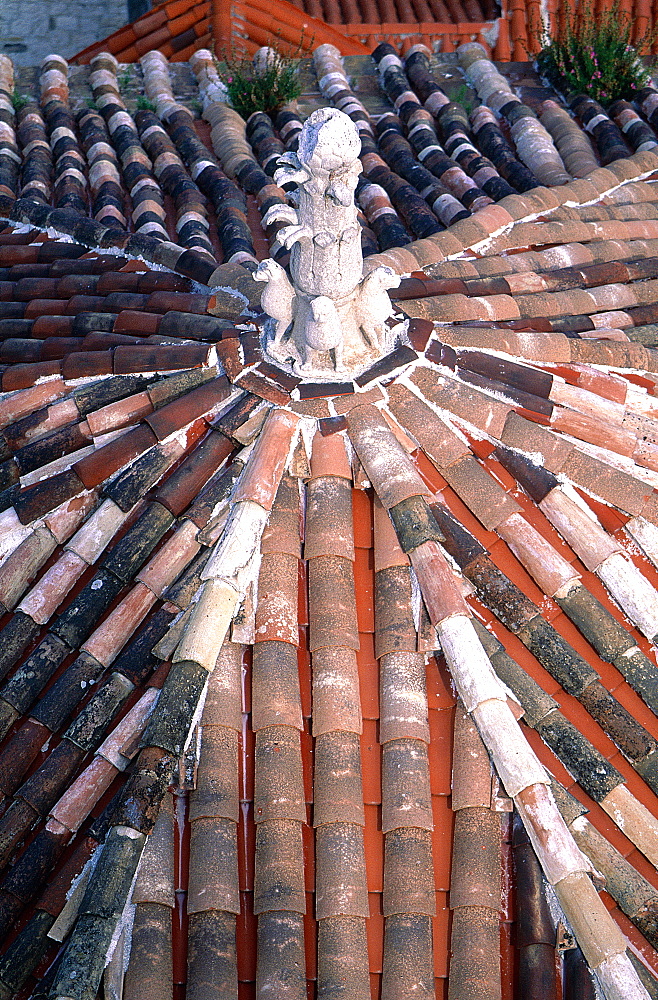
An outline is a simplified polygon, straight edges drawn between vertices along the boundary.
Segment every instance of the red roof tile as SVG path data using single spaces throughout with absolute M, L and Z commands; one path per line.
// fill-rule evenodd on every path
M 623 931 L 648 968 L 657 971 L 655 927 L 626 898 L 630 883 L 654 906 L 658 889 L 655 802 L 657 587 L 654 322 L 634 309 L 654 309 L 655 202 L 642 178 L 658 166 L 656 156 L 637 153 L 586 180 L 504 197 L 446 229 L 367 259 L 413 272 L 396 303 L 399 317 L 432 312 L 410 351 L 383 362 L 366 380 L 312 384 L 262 359 L 257 314 L 261 294 L 240 262 L 217 263 L 198 250 L 106 228 L 38 202 L 16 201 L 12 223 L 32 220 L 30 233 L 0 232 L 3 302 L 11 306 L 3 333 L 0 546 L 0 671 L 0 784 L 9 804 L 0 821 L 0 848 L 11 864 L 0 876 L 1 992 L 26 994 L 56 956 L 46 932 L 93 847 L 105 843 L 58 973 L 82 981 L 76 948 L 102 895 L 106 931 L 119 919 L 145 835 L 155 825 L 140 867 L 126 991 L 153 973 L 194 997 L 211 988 L 246 995 L 270 983 L 323 993 L 349 978 L 351 995 L 447 994 L 475 976 L 507 1000 L 539 982 L 525 952 L 541 952 L 542 976 L 556 977 L 555 937 L 535 849 L 569 912 L 590 963 L 623 953 Z M 586 829 L 564 803 L 566 827 L 550 803 L 542 764 L 589 806 L 589 820 L 607 844 L 606 895 L 582 871 L 559 868 L 575 856 L 566 831 Z M 215 207 L 245 194 L 214 165 Z M 165 681 L 157 709 L 136 719 L 132 706 Z M 176 176 L 190 182 L 202 150 L 176 160 Z M 165 10 L 187 32 L 193 12 L 182 0 Z M 575 898 L 603 930 L 583 938 Z M 251 540 L 251 579 L 230 575 Z M 208 682 L 201 734 L 184 745 Z M 162 8 L 145 16 L 142 40 L 161 30 Z M 134 149 L 141 149 L 139 128 L 117 104 Z M 525 757 L 531 780 L 504 756 L 509 746 Z M 244 136 L 244 155 L 252 173 L 259 160 Z M 492 782 L 490 757 L 508 788 Z M 547 829 L 564 845 L 553 855 Z M 102 258 L 105 243 L 125 256 Z M 514 832 L 506 817 L 517 800 Z M 80 242 L 53 239 L 53 228 Z M 471 713 L 465 722 L 456 689 Z

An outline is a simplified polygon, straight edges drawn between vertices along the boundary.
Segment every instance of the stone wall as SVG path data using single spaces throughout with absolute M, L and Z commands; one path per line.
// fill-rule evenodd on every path
M 46 55 L 56 52 L 68 59 L 90 44 L 107 36 L 133 19 L 127 0 L 30 0 L 0 0 L 0 52 L 11 57 L 17 66 L 37 65 Z

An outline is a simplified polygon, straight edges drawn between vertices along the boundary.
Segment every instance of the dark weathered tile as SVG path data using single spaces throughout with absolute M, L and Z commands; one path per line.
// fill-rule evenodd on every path
M 382 829 L 386 833 L 393 829 L 401 827 L 413 827 L 429 830 L 433 828 L 427 744 L 421 740 L 404 738 L 388 741 L 382 746 Z
M 362 388 L 374 381 L 383 379 L 404 369 L 404 367 L 417 359 L 418 355 L 412 348 L 402 345 L 364 372 L 355 379 L 355 383 Z
M 453 957 L 451 964 L 451 982 L 455 991 L 461 991 L 476 983 L 478 989 L 484 991 L 498 991 L 500 980 L 500 916 L 497 911 L 482 907 L 475 908 L 471 911 L 461 907 L 453 912 L 451 939 L 451 949 Z
M 236 929 L 236 915 L 219 910 L 208 909 L 197 912 L 190 912 L 188 938 L 187 992 L 191 1000 L 202 1000 L 210 994 L 237 996 L 238 982 L 235 933 Z
M 327 917 L 346 916 L 367 917 L 369 913 L 364 852 L 363 831 L 360 825 L 346 823 L 332 823 L 319 827 L 316 832 L 316 918 L 321 921 Z
M 326 646 L 342 646 L 355 650 L 359 648 L 358 628 L 354 592 L 354 581 L 353 564 L 349 559 L 333 556 L 318 556 L 309 561 L 309 641 L 311 652 Z
M 304 920 L 299 913 L 280 911 L 269 911 L 259 914 L 258 927 L 256 990 L 261 995 L 271 994 L 291 1000 L 303 1000 L 306 996 L 306 964 L 304 944 Z
M 153 712 L 143 737 L 142 744 L 146 747 L 159 747 L 175 756 L 180 756 L 186 741 L 190 725 L 207 680 L 207 671 L 202 667 L 190 661 L 179 661 L 173 666 L 159 699 L 157 712 Z
M 394 651 L 382 654 L 380 664 L 380 742 L 385 743 L 390 740 L 405 739 L 417 739 L 429 743 L 429 727 L 427 713 L 426 668 L 423 653 Z
M 167 531 L 173 524 L 173 516 L 165 507 L 156 502 L 151 502 L 135 523 L 109 551 L 103 560 L 102 567 L 107 573 L 111 573 L 124 583 L 130 582 Z
M 22 655 L 39 634 L 40 628 L 31 617 L 18 610 L 9 620 L 0 633 L 2 645 L 0 653 L 0 675 L 3 679 L 11 669 L 19 660 Z
M 318 923 L 318 990 L 321 997 L 337 996 L 344 1000 L 366 1000 L 370 995 L 369 969 L 365 918 L 349 916 L 336 916 L 323 919 Z
M 352 519 L 352 492 L 349 480 L 335 475 L 322 475 L 317 478 L 312 478 L 308 484 L 306 495 L 306 537 L 304 553 L 306 559 L 328 555 L 339 556 L 351 560 L 355 559 Z
M 239 816 L 238 785 L 238 735 L 236 731 L 223 726 L 203 724 L 197 783 L 196 787 L 190 797 L 190 820 L 218 817 L 231 820 L 237 823 Z
M 417 913 L 432 916 L 436 911 L 436 899 L 431 832 L 415 827 L 396 827 L 386 835 L 385 844 L 383 902 L 383 911 L 385 916 L 397 913 Z
M 255 732 L 267 726 L 291 726 L 301 730 L 302 724 L 298 664 L 296 647 L 287 642 L 273 641 L 257 641 L 252 648 L 252 723 Z
M 470 807 L 456 811 L 453 844 L 450 902 L 451 909 L 461 907 L 484 907 L 499 911 L 501 904 L 501 815 L 488 808 Z
M 334 383 L 330 382 L 324 383 L 310 383 L 306 382 L 299 385 L 299 391 L 300 399 L 304 400 L 319 397 L 329 397 L 354 394 L 354 383 Z
M 127 996 L 143 991 L 154 999 L 169 1000 L 172 994 L 171 980 L 172 932 L 172 912 L 170 907 L 153 903 L 140 903 L 135 910 L 130 959 L 125 975 L 124 986 Z
M 240 908 L 238 884 L 237 843 L 237 827 L 234 821 L 216 817 L 195 819 L 191 826 L 191 837 L 190 852 L 197 862 L 203 857 L 203 865 L 198 863 L 191 869 L 188 892 L 191 913 L 208 909 L 221 910 L 231 913 L 239 913 Z
M 302 834 L 301 823 L 289 820 L 271 820 L 257 825 L 256 842 L 256 862 L 254 886 L 254 913 L 258 914 L 268 911 L 290 911 L 302 914 L 306 912 Z
M 280 552 L 263 553 L 258 580 L 258 601 L 255 613 L 255 631 L 257 641 L 286 642 L 296 646 L 299 642 L 298 607 L 298 568 L 299 562 L 296 556 Z
M 315 650 L 312 657 L 313 669 L 313 734 L 317 736 L 322 733 L 339 730 L 360 733 L 362 729 L 362 722 L 356 654 L 354 650 L 343 645 L 322 646 Z
M 384 942 L 384 957 L 382 975 L 382 1000 L 391 1000 L 408 990 L 413 992 L 414 996 L 430 1000 L 435 994 L 434 969 L 431 918 L 421 914 L 407 913 L 391 915 L 386 919 Z
M 349 436 L 382 504 L 389 508 L 413 496 L 425 496 L 430 492 L 376 407 L 369 404 L 362 404 L 352 409 L 347 416 Z
M 299 730 L 288 726 L 276 725 L 257 730 L 255 740 L 255 767 L 254 822 L 258 824 L 272 820 L 296 820 L 301 823 L 306 823 L 306 811 L 302 770 L 302 762 Z
M 390 566 L 375 573 L 375 654 L 378 658 L 388 654 L 404 651 L 412 653 L 416 651 L 417 637 L 411 606 L 412 588 L 410 572 L 408 566 Z M 394 677 L 396 682 L 401 678 Z
M 314 789 L 314 803 L 313 824 L 317 827 L 330 823 L 353 823 L 365 825 L 361 771 L 360 742 L 357 734 L 348 732 L 331 732 L 316 735 L 315 750 Z

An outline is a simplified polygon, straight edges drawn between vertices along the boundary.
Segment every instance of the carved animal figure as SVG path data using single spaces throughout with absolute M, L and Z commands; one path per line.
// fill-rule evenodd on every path
M 275 330 L 273 339 L 269 349 L 272 353 L 276 353 L 286 332 L 293 322 L 296 308 L 296 293 L 284 269 L 273 259 L 269 258 L 260 262 L 256 271 L 253 276 L 256 281 L 266 282 L 266 286 L 261 296 L 261 306 L 264 312 L 275 320 Z
M 361 169 L 359 157 L 361 141 L 358 129 L 347 115 L 334 108 L 322 108 L 313 112 L 306 121 L 300 135 L 298 151 L 284 153 L 278 160 L 279 167 L 274 174 L 276 184 L 297 183 L 298 207 L 297 221 L 283 227 L 277 232 L 277 242 L 291 251 L 290 270 L 294 286 L 310 298 L 320 295 L 343 301 L 354 292 L 362 269 L 362 257 L 357 214 L 353 195 Z
M 316 353 L 324 351 L 334 351 L 334 367 L 337 372 L 342 370 L 343 333 L 339 315 L 335 305 L 327 296 L 318 296 L 309 302 L 309 311 L 304 328 L 304 363 L 298 367 L 300 371 L 309 372 L 314 370 L 314 360 Z
M 400 277 L 389 266 L 380 266 L 368 274 L 360 284 L 355 301 L 355 307 L 357 322 L 367 341 L 372 347 L 383 347 L 386 331 L 385 321 L 391 316 L 393 309 L 387 290 L 400 286 Z

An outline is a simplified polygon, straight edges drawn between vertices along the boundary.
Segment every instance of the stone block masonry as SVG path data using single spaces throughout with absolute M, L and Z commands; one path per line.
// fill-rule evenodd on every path
M 16 66 L 28 66 L 38 64 L 46 55 L 56 52 L 68 59 L 90 44 L 109 35 L 132 19 L 131 4 L 125 0 L 75 0 L 69 3 L 62 0 L 4 0 L 0 5 L 0 52 L 11 57 Z

